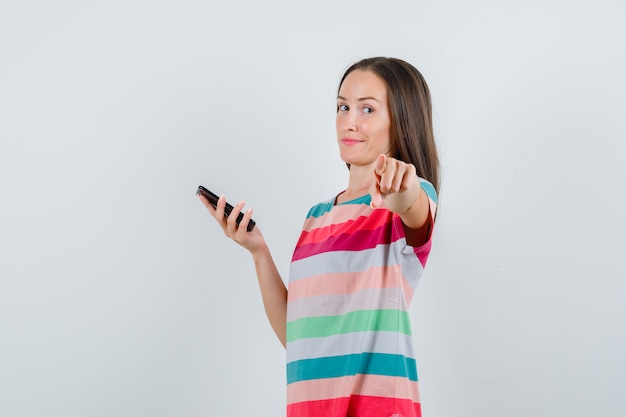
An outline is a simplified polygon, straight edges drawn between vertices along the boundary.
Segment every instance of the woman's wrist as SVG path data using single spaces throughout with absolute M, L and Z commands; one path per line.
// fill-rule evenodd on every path
M 265 256 L 269 255 L 269 249 L 266 243 L 263 241 L 262 243 L 257 246 L 253 248 L 248 249 L 254 260 L 256 262 Z

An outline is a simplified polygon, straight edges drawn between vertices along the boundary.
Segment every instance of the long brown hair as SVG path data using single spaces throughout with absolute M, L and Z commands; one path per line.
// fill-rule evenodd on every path
M 432 122 L 432 108 L 430 92 L 427 83 L 422 75 L 414 66 L 400 59 L 384 57 L 373 57 L 364 59 L 353 64 L 345 72 L 339 84 L 339 91 L 347 75 L 356 70 L 370 71 L 380 77 L 386 85 L 391 119 L 390 135 L 391 141 L 391 155 L 395 158 L 414 165 L 418 175 L 432 183 L 436 191 L 439 192 L 439 160 L 434 138 Z

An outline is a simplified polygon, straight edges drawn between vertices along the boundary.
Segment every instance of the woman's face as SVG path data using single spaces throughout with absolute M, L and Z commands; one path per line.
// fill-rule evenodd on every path
M 368 70 L 353 70 L 345 79 L 340 88 L 337 100 L 336 128 L 340 155 L 343 161 L 351 165 L 362 166 L 372 164 L 380 154 L 388 154 L 391 146 L 390 131 L 391 121 L 389 112 L 386 86 L 380 77 Z

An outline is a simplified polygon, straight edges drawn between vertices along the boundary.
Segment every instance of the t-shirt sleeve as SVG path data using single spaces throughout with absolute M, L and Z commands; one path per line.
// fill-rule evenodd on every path
M 417 256 L 423 266 L 425 266 L 427 260 L 430 252 L 433 233 L 437 209 L 437 194 L 433 185 L 428 181 L 422 178 L 419 178 L 421 188 L 423 189 L 428 198 L 429 208 L 429 220 L 430 224 L 428 238 L 422 245 L 413 247 L 408 245 L 404 248 L 403 253 L 411 253 Z M 398 234 L 401 238 L 406 238 L 405 231 L 400 216 L 394 213 L 393 218 L 393 233 Z

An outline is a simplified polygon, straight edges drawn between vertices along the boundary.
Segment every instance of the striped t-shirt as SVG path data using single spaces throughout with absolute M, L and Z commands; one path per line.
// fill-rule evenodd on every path
M 293 255 L 289 276 L 287 318 L 287 417 L 387 417 L 391 416 L 414 417 L 421 416 L 417 371 L 408 308 L 430 252 L 431 240 L 419 247 L 408 247 L 400 217 L 384 208 L 370 208 L 370 195 L 336 205 L 333 199 L 316 205 L 309 211 Z M 430 200 L 430 213 L 434 217 L 437 200 L 435 190 L 429 182 L 419 180 Z

